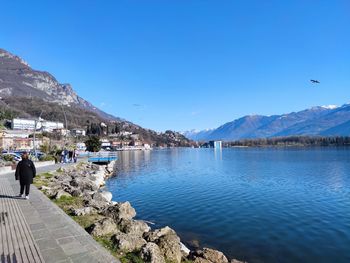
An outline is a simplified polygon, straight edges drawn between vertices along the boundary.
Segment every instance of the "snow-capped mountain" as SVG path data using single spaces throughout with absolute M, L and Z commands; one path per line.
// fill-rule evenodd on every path
M 302 111 L 279 115 L 266 116 L 260 115 L 248 115 L 225 124 L 215 129 L 210 130 L 183 132 L 184 135 L 191 139 L 199 141 L 219 139 L 227 141 L 252 138 L 263 138 L 283 136 L 302 135 L 306 135 L 315 136 L 319 135 L 326 136 L 343 136 L 350 135 L 350 104 L 344 104 L 343 106 L 331 105 L 313 107 Z

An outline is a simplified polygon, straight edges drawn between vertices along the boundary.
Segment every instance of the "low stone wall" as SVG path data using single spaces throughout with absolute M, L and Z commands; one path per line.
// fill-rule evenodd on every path
M 13 166 L 6 166 L 0 167 L 0 175 L 3 174 L 9 173 L 13 171 L 14 171 L 16 166 L 15 165 Z M 43 167 L 51 165 L 54 165 L 55 163 L 55 161 L 44 161 L 40 162 L 34 162 L 36 168 Z
M 3 174 L 9 173 L 13 171 L 11 166 L 2 166 L 4 167 L 0 167 L 0 175 Z
M 55 161 L 41 161 L 37 162 L 34 162 L 36 168 L 42 167 L 52 165 L 56 164 L 55 163 Z
M 113 162 L 107 166 L 102 166 L 86 163 L 80 163 L 75 166 L 64 168 L 63 171 L 55 172 L 53 177 L 50 178 L 46 186 L 39 187 L 44 193 L 52 199 L 56 199 L 76 197 L 80 200 L 80 207 L 70 207 L 68 213 L 73 216 L 90 216 L 96 218 L 91 225 L 85 229 L 92 235 L 97 238 L 108 238 L 108 242 L 112 242 L 112 247 L 123 253 L 135 253 L 141 258 L 143 262 L 160 263 L 164 263 L 168 262 L 179 263 L 189 261 L 197 263 L 228 263 L 229 261 L 222 252 L 208 248 L 191 251 L 185 247 L 174 230 L 167 226 L 160 229 L 151 229 L 149 225 L 144 221 L 140 220 L 135 220 L 136 212 L 129 202 L 112 202 L 112 193 L 101 189 L 108 177 L 113 174 L 113 167 L 115 163 Z M 231 260 L 231 263 L 238 263 L 241 261 Z

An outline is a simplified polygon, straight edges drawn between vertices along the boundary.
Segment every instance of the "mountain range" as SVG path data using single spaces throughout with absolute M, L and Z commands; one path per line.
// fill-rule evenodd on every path
M 350 135 L 350 104 L 345 104 L 339 107 L 334 105 L 324 106 L 319 106 L 297 112 L 287 113 L 289 114 L 267 116 L 261 115 L 248 115 L 224 124 L 216 129 L 212 129 L 199 131 L 194 130 L 183 132 L 185 136 L 193 140 L 199 141 L 216 140 L 232 141 L 236 140 L 258 138 L 265 138 L 287 136 L 346 136 Z
M 189 144 L 189 140 L 179 133 L 170 131 L 159 133 L 152 130 L 143 128 L 131 122 L 104 112 L 78 95 L 73 89 L 71 85 L 59 83 L 53 75 L 47 72 L 33 69 L 28 63 L 21 58 L 3 49 L 0 49 L 0 116 L 4 119 L 11 119 L 12 117 L 33 118 L 37 118 L 40 114 L 43 119 L 54 121 L 60 121 L 67 124 L 67 128 L 83 128 L 87 127 L 87 123 L 105 123 L 111 127 L 117 125 L 124 131 L 135 133 L 139 135 L 141 140 L 149 143 L 168 144 L 177 146 Z
M 59 83 L 52 74 L 31 68 L 28 63 L 21 58 L 3 49 L 0 49 L 0 113 L 5 112 L 12 117 L 38 117 L 41 112 L 44 119 L 55 121 L 67 122 L 68 128 L 85 127 L 87 122 L 99 123 L 103 122 L 113 125 L 117 123 L 126 131 L 140 134 L 142 139 L 148 142 L 170 143 L 177 145 L 183 145 L 190 142 L 183 136 L 193 140 L 202 141 L 218 139 L 228 141 L 252 138 L 263 138 L 299 135 L 322 136 L 350 135 L 350 103 L 339 107 L 333 105 L 327 106 L 319 106 L 297 112 L 293 112 L 288 114 L 267 116 L 259 115 L 249 115 L 224 124 L 218 128 L 199 131 L 187 131 L 180 134 L 174 132 L 158 133 L 152 130 L 143 128 L 131 122 L 104 112 L 78 95 L 70 84 Z

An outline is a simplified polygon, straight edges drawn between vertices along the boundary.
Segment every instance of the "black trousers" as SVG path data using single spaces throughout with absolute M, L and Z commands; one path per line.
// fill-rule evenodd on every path
M 20 194 L 23 195 L 24 191 L 25 188 L 25 195 L 28 196 L 29 194 L 30 188 L 30 184 L 21 184 L 20 187 Z

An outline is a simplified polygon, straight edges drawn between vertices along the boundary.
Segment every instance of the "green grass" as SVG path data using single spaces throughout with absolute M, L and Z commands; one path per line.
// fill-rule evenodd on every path
M 35 178 L 33 183 L 36 187 L 47 186 L 48 186 L 48 182 L 45 178 L 44 180 L 39 178 Z
M 90 215 L 76 216 L 72 216 L 70 217 L 74 220 L 81 226 L 85 229 L 86 229 L 99 220 L 103 218 L 104 217 L 97 214 L 88 214 Z
M 113 242 L 111 240 L 111 236 L 102 236 L 100 237 L 94 237 L 94 239 L 104 247 L 111 252 L 112 255 L 118 258 L 119 258 L 119 254 L 120 254 L 118 250 L 114 247 Z
M 83 203 L 84 201 L 82 197 L 64 196 L 63 196 L 58 199 L 53 199 L 53 202 L 66 212 L 68 214 L 69 214 L 71 209 L 74 208 L 81 208 L 84 206 Z
M 76 166 L 77 169 L 81 169 L 84 168 L 85 164 L 86 166 L 86 162 L 82 161 L 81 161 L 77 163 Z
M 122 263 L 144 263 L 144 262 L 139 255 L 139 251 L 129 252 L 130 253 L 125 253 L 115 248 L 115 247 L 112 241 L 111 240 L 111 236 L 104 236 L 100 237 L 94 237 L 95 240 L 108 250 L 109 250 L 114 257 L 119 258 Z
M 57 169 L 56 172 L 60 173 L 64 172 L 64 169 L 61 167 Z
M 49 178 L 53 177 L 54 174 L 53 174 L 49 172 L 44 172 L 46 173 L 39 174 L 39 177 L 43 177 L 42 176 L 46 178 L 44 179 L 51 179 Z
M 34 179 L 34 182 L 33 182 L 36 187 L 44 186 L 48 186 L 49 182 L 49 179 L 55 175 L 49 172 L 45 172 L 45 173 L 38 174 Z
M 144 263 L 144 262 L 139 255 L 139 252 L 131 252 L 119 258 L 122 263 Z

